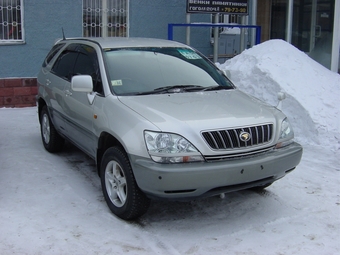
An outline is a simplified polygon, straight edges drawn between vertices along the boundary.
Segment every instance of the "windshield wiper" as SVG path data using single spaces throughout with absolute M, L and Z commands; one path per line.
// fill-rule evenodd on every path
M 195 91 L 208 91 L 221 90 L 225 90 L 232 89 L 232 87 L 222 86 L 218 85 L 206 87 L 195 85 L 175 85 L 173 86 L 168 86 L 157 88 L 152 91 L 142 92 L 134 94 L 137 95 L 147 95 L 154 94 L 173 93 L 190 92 Z
M 217 86 L 212 86 L 203 88 L 202 91 L 210 91 L 221 90 L 225 90 L 234 89 L 231 87 L 225 86 L 215 85 Z
M 205 87 L 194 85 L 172 85 L 174 86 L 169 86 L 161 87 L 157 88 L 152 91 L 142 92 L 135 94 L 138 95 L 145 95 L 154 94 L 173 93 L 177 93 L 191 91 L 197 90 L 201 90 Z

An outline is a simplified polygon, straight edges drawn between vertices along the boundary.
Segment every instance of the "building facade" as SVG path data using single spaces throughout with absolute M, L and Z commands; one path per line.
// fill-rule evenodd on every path
M 339 63 L 340 27 L 340 0 L 257 0 L 257 24 L 262 26 L 262 41 L 273 39 L 282 39 L 287 41 L 327 68 L 335 72 L 339 72 L 340 67 Z
M 43 60 L 51 47 L 58 38 L 67 37 L 119 36 L 128 37 L 148 37 L 168 39 L 168 23 L 185 23 L 189 20 L 186 11 L 186 0 L 46 0 L 0 0 L 0 107 L 17 107 L 35 104 L 36 84 L 35 78 Z M 331 70 L 338 71 L 339 67 L 339 14 L 340 10 L 339 0 L 253 0 L 248 2 L 248 15 L 218 15 L 218 22 L 246 25 L 260 25 L 262 29 L 261 41 L 278 38 L 286 40 Z M 219 51 L 219 55 L 230 56 L 228 50 L 236 54 L 253 45 L 255 33 L 252 29 L 243 29 L 234 37 L 230 35 L 224 35 L 224 29 L 220 29 L 219 41 L 228 47 Z M 190 28 L 190 44 L 211 58 L 214 50 L 214 38 L 213 29 L 206 27 Z M 190 14 L 190 23 L 210 23 L 217 20 L 216 14 Z M 174 35 L 174 40 L 187 43 L 187 28 L 175 28 Z M 229 47 L 231 40 L 237 45 L 237 51 Z M 224 61 L 224 57 L 218 59 Z

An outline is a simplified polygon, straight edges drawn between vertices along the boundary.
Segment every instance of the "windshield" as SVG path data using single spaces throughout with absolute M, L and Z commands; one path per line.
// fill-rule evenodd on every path
M 105 59 L 107 66 L 109 82 L 114 93 L 118 95 L 131 95 L 159 93 L 170 93 L 196 91 L 214 88 L 222 88 L 230 89 L 234 87 L 229 80 L 210 62 L 193 50 L 186 48 L 173 48 L 175 47 L 163 48 L 152 47 L 148 48 L 135 48 L 109 49 L 104 50 Z M 185 90 L 180 88 L 186 88 Z

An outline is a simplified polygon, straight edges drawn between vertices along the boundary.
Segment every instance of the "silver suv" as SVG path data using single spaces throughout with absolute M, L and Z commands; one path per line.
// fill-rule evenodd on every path
M 48 152 L 56 152 L 61 150 L 66 138 L 94 159 L 96 163 L 105 199 L 112 212 L 120 218 L 128 220 L 139 217 L 147 211 L 151 199 L 184 200 L 216 195 L 243 189 L 254 188 L 263 189 L 293 170 L 299 164 L 302 154 L 302 147 L 293 140 L 293 131 L 286 117 L 281 111 L 258 100 L 238 90 L 218 68 L 200 53 L 188 46 L 172 41 L 154 39 L 128 38 L 80 38 L 59 40 L 53 47 L 44 61 L 38 77 L 38 111 L 41 128 L 42 143 Z

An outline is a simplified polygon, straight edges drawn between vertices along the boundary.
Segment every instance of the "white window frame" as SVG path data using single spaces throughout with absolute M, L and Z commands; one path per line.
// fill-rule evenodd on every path
M 23 0 L 19 0 L 20 5 L 15 5 L 17 6 L 13 7 L 13 3 L 17 2 L 18 0 L 2 0 L 0 3 L 0 45 L 25 44 L 24 19 L 24 7 Z M 20 23 L 15 22 L 17 21 L 9 20 L 3 20 L 2 17 L 7 16 L 10 14 L 12 9 L 15 9 L 20 10 Z M 21 31 L 18 30 L 14 32 L 15 34 L 13 34 L 13 30 L 11 32 L 10 26 L 12 26 L 12 30 L 13 28 L 19 28 L 20 30 Z M 15 35 L 17 36 L 20 35 L 21 33 L 21 38 L 15 38 Z M 6 34 L 7 32 L 7 36 L 5 36 Z
M 82 0 L 83 20 L 83 37 L 129 37 L 129 0 Z M 125 22 L 121 24 L 121 22 L 125 17 Z M 111 15 L 111 21 L 110 18 L 110 13 Z

